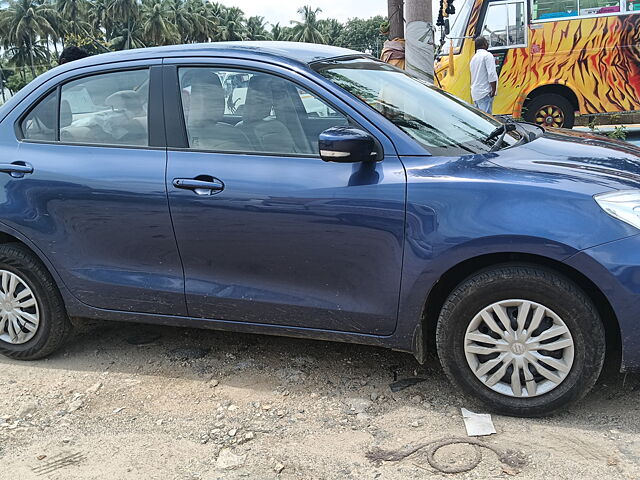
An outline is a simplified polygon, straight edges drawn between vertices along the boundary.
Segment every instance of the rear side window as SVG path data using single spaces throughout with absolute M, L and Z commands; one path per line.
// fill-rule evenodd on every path
M 54 90 L 38 103 L 31 110 L 21 122 L 21 130 L 24 139 L 32 140 L 55 141 L 57 134 L 56 130 L 57 102 L 57 91 Z
M 81 143 L 115 145 L 148 146 L 148 122 L 149 70 L 113 72 L 87 77 L 72 81 L 62 86 L 61 93 L 59 118 L 60 132 L 60 141 L 67 143 Z

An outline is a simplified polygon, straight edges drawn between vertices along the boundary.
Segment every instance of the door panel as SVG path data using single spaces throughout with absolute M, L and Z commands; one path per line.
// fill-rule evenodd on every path
M 399 291 L 404 227 L 405 176 L 403 168 L 397 157 L 389 155 L 381 163 L 353 164 L 324 163 L 317 158 L 250 155 L 188 151 L 169 151 L 167 185 L 175 231 L 185 270 L 187 302 L 190 316 L 388 335 L 395 329 Z M 206 176 L 215 177 L 224 184 L 224 189 L 212 195 L 202 195 L 173 186 L 173 178 L 194 178 Z
M 81 301 L 92 306 L 120 310 L 185 315 L 182 271 L 170 221 L 164 179 L 166 159 L 164 150 L 154 150 L 23 143 L 16 158 L 32 164 L 34 173 L 18 179 L 0 173 L 0 209 L 3 219 L 35 242 L 48 256 L 73 294 Z
M 160 79 L 161 71 L 152 69 L 154 73 L 138 63 L 128 70 L 105 72 L 88 71 L 86 76 L 75 78 L 55 89 L 54 109 L 34 110 L 21 120 L 17 110 L 3 122 L 3 134 L 13 136 L 13 122 L 19 119 L 23 140 L 4 161 L 28 164 L 33 171 L 18 177 L 0 173 L 0 215 L 6 223 L 30 239 L 48 257 L 72 294 L 85 304 L 106 309 L 178 315 L 186 315 L 183 274 L 170 218 L 165 182 L 166 148 L 159 145 L 159 136 L 164 136 L 160 85 L 153 78 Z M 50 84 L 32 95 L 34 99 L 55 86 Z M 66 74 L 77 76 L 79 71 Z

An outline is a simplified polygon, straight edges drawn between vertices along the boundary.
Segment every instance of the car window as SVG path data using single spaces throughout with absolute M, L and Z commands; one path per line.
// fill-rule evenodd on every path
M 525 5 L 523 1 L 507 1 L 509 2 L 492 3 L 488 7 L 481 33 L 488 41 L 490 48 L 509 48 L 526 44 L 525 31 Z
M 86 77 L 64 84 L 61 89 L 59 121 L 60 127 L 60 141 L 72 143 L 82 143 L 115 145 L 148 146 L 148 94 L 149 70 L 145 70 L 113 72 Z
M 54 90 L 38 103 L 31 110 L 21 122 L 22 135 L 24 139 L 33 140 L 56 141 L 57 90 Z
M 179 70 L 180 87 L 183 111 L 190 148 L 207 150 L 265 154 L 306 155 L 317 155 L 319 127 L 310 120 L 321 118 L 326 120 L 319 126 L 323 129 L 348 123 L 347 117 L 338 112 L 317 96 L 292 82 L 278 76 L 259 72 L 200 67 L 186 67 Z

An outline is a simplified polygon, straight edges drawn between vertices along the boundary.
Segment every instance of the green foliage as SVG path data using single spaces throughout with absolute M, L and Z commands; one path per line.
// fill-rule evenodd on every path
M 627 129 L 625 125 L 615 125 L 613 130 L 604 134 L 612 139 L 621 140 L 626 140 L 627 134 Z M 596 117 L 592 117 L 590 121 L 587 125 L 591 132 L 601 134 L 603 133 L 597 125 L 596 121 Z M 609 117 L 613 122 L 618 122 L 621 118 L 620 114 L 614 114 Z
M 252 16 L 247 19 L 246 26 L 246 39 L 258 41 L 259 40 L 271 40 L 271 34 L 267 31 L 266 27 L 266 23 L 263 16 Z
M 305 6 L 297 10 L 302 17 L 301 21 L 292 20 L 291 22 L 293 26 L 292 35 L 292 41 L 311 43 L 318 43 L 323 44 L 328 43 L 320 30 L 321 26 L 317 18 L 318 13 L 322 11 L 320 8 L 313 8 L 310 6 Z
M 16 73 L 4 81 L 12 91 L 18 90 L 31 79 L 55 65 L 61 49 L 70 45 L 77 45 L 92 55 L 109 51 L 160 45 L 187 43 L 244 40 L 268 40 L 322 43 L 352 48 L 363 51 L 368 49 L 378 57 L 383 40 L 379 31 L 386 18 L 380 16 L 367 19 L 349 19 L 346 23 L 330 18 L 318 18 L 322 10 L 307 5 L 297 9 L 299 19 L 291 21 L 291 26 L 269 25 L 264 17 L 254 16 L 247 18 L 241 9 L 206 0 L 9 0 L 7 6 L 0 10 L 0 46 L 4 52 L 3 66 Z
M 386 19 L 381 16 L 376 16 L 368 19 L 362 19 L 358 18 L 350 19 L 345 24 L 341 34 L 336 41 L 336 45 L 354 49 L 361 51 L 370 50 L 374 56 L 379 57 L 385 39 L 380 32 L 380 28 Z
M 34 78 L 30 72 L 25 72 L 24 76 L 15 73 L 8 78 L 6 82 L 6 86 L 11 92 L 15 93 L 21 89 L 25 86 Z
M 613 131 L 607 134 L 610 138 L 620 140 L 626 140 L 627 135 L 627 131 L 626 126 L 622 125 L 618 125 L 616 126 L 615 126 Z

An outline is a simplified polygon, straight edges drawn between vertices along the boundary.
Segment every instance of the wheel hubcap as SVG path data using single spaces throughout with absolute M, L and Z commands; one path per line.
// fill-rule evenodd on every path
M 12 344 L 23 344 L 30 340 L 37 332 L 39 325 L 39 307 L 33 292 L 23 279 L 14 273 L 4 270 L 0 270 L 0 340 Z
M 537 110 L 535 114 L 535 123 L 545 126 L 552 127 L 562 127 L 564 123 L 564 114 L 562 110 L 558 107 L 554 105 L 545 105 Z
M 492 304 L 481 311 L 472 319 L 465 333 L 464 347 L 467 363 L 478 379 L 486 386 L 499 393 L 514 397 L 533 397 L 549 392 L 561 384 L 570 372 L 574 357 L 574 344 L 570 331 L 561 318 L 548 308 L 538 303 L 519 299 L 509 299 Z

